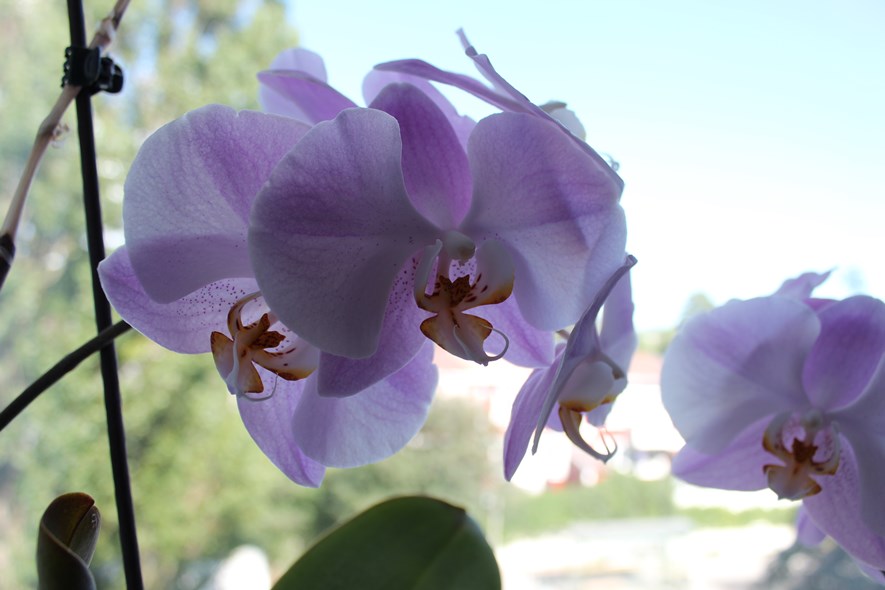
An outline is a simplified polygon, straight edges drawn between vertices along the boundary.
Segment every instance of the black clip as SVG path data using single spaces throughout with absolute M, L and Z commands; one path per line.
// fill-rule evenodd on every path
M 122 69 L 108 57 L 101 57 L 100 48 L 68 47 L 65 52 L 64 74 L 62 80 L 62 86 L 71 85 L 80 86 L 91 95 L 104 91 L 111 93 L 117 93 L 122 90 L 124 77 Z

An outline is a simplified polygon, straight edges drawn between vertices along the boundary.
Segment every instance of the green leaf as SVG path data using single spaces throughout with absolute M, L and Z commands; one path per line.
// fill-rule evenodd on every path
M 56 498 L 46 509 L 40 523 L 37 546 L 37 567 L 40 590 L 95 590 L 95 581 L 88 567 L 96 547 L 100 525 L 100 515 L 92 497 L 83 493 L 69 493 Z
M 386 501 L 369 509 L 333 531 L 319 541 L 291 567 L 275 586 L 273 590 L 301 590 L 319 588 L 326 590 L 391 590 L 448 590 L 454 588 L 461 590 L 495 590 L 501 587 L 499 571 L 492 551 L 479 528 L 463 509 L 429 497 L 404 497 Z

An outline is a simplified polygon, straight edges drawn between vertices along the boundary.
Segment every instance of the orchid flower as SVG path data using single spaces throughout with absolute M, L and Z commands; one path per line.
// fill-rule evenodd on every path
M 380 460 L 399 450 L 422 426 L 435 388 L 437 372 L 431 361 L 432 348 L 426 346 L 404 365 L 348 398 L 320 397 L 316 369 L 323 361 L 323 354 L 287 328 L 266 304 L 254 277 L 246 245 L 247 221 L 253 200 L 276 163 L 310 128 L 294 120 L 261 113 L 237 112 L 221 106 L 208 106 L 190 113 L 160 129 L 146 141 L 136 157 L 126 181 L 123 216 L 126 244 L 100 265 L 99 271 L 107 296 L 124 319 L 154 341 L 178 353 L 213 352 L 215 364 L 229 391 L 235 395 L 244 424 L 263 452 L 289 477 L 301 485 L 318 486 L 326 466 L 349 467 Z
M 385 86 L 366 109 L 344 109 L 331 121 L 320 122 L 284 157 L 255 201 L 248 244 L 263 295 L 285 323 L 324 352 L 374 364 L 398 366 L 418 349 L 422 333 L 454 355 L 484 364 L 501 357 L 511 347 L 507 359 L 529 366 L 545 366 L 553 358 L 551 331 L 574 323 L 623 257 L 625 234 L 623 212 L 618 203 L 622 185 L 607 165 L 587 156 L 551 122 L 521 113 L 503 113 L 481 120 L 471 132 L 466 152 L 450 121 L 438 104 L 417 86 L 399 83 Z M 496 333 L 495 351 L 490 353 L 487 338 Z
M 583 418 L 597 426 L 602 425 L 615 399 L 627 387 L 626 371 L 638 343 L 632 320 L 633 308 L 629 270 L 637 261 L 629 255 L 622 266 L 611 276 L 570 333 L 565 345 L 561 346 L 553 363 L 549 367 L 534 370 L 514 401 L 511 419 L 505 438 L 504 453 L 504 470 L 506 479 L 510 480 L 521 462 L 534 430 L 533 454 L 536 450 L 545 425 L 561 428 L 575 445 L 592 456 L 604 461 L 611 457 L 612 452 L 603 454 L 591 447 L 581 435 L 579 428 Z M 601 330 L 597 330 L 596 322 L 604 302 L 604 311 Z M 551 415 L 554 407 L 558 408 L 555 421 Z
M 781 498 L 802 501 L 805 511 L 817 527 L 845 548 L 855 559 L 878 570 L 885 569 L 885 514 L 880 507 L 885 488 L 881 467 L 885 459 L 885 362 L 885 303 L 862 295 L 839 301 L 812 299 L 812 291 L 828 276 L 809 273 L 786 283 L 775 295 L 731 303 L 689 321 L 666 353 L 662 377 L 663 402 L 687 444 L 674 460 L 673 473 L 696 485 L 742 490 L 770 488 Z

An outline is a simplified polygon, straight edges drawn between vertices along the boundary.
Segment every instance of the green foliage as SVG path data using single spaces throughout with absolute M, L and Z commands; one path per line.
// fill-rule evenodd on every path
M 101 521 L 99 512 L 93 500 L 89 495 L 81 493 L 69 493 L 56 498 L 47 508 L 40 522 L 37 547 L 37 567 L 40 589 L 45 590 L 95 590 L 95 581 L 88 567 L 97 544 Z
M 676 513 L 671 492 L 672 482 L 668 479 L 656 481 L 645 481 L 611 472 L 601 483 L 593 487 L 571 486 L 537 495 L 530 495 L 513 488 L 506 488 L 504 524 L 504 539 L 509 540 L 559 530 L 579 521 L 605 519 L 669 516 Z
M 451 588 L 466 590 L 492 590 L 501 588 L 501 581 L 495 558 L 480 529 L 464 510 L 431 498 L 421 496 L 396 498 L 373 507 L 337 528 L 319 541 L 287 571 L 275 586 L 274 590 L 293 590 L 303 588 L 382 590 L 397 588 L 416 590 L 443 590 Z

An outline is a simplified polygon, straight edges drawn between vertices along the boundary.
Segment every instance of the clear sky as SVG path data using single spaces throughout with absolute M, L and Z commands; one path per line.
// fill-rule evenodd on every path
M 477 50 L 488 54 L 499 71 L 535 102 L 566 100 L 584 122 L 591 145 L 619 160 L 626 185 L 622 203 L 628 213 L 628 248 L 640 261 L 633 274 L 637 325 L 640 330 L 669 327 L 678 321 L 687 298 L 704 291 L 717 303 L 769 293 L 784 279 L 808 270 L 838 269 L 821 294 L 840 297 L 862 291 L 885 299 L 885 73 L 885 2 L 878 0 L 607 1 L 391 0 L 290 0 L 291 16 L 299 30 L 301 44 L 324 55 L 332 84 L 357 100 L 362 76 L 377 62 L 416 56 L 446 69 L 474 73 L 453 32 L 463 26 Z M 471 101 L 457 102 L 470 114 L 486 113 Z

